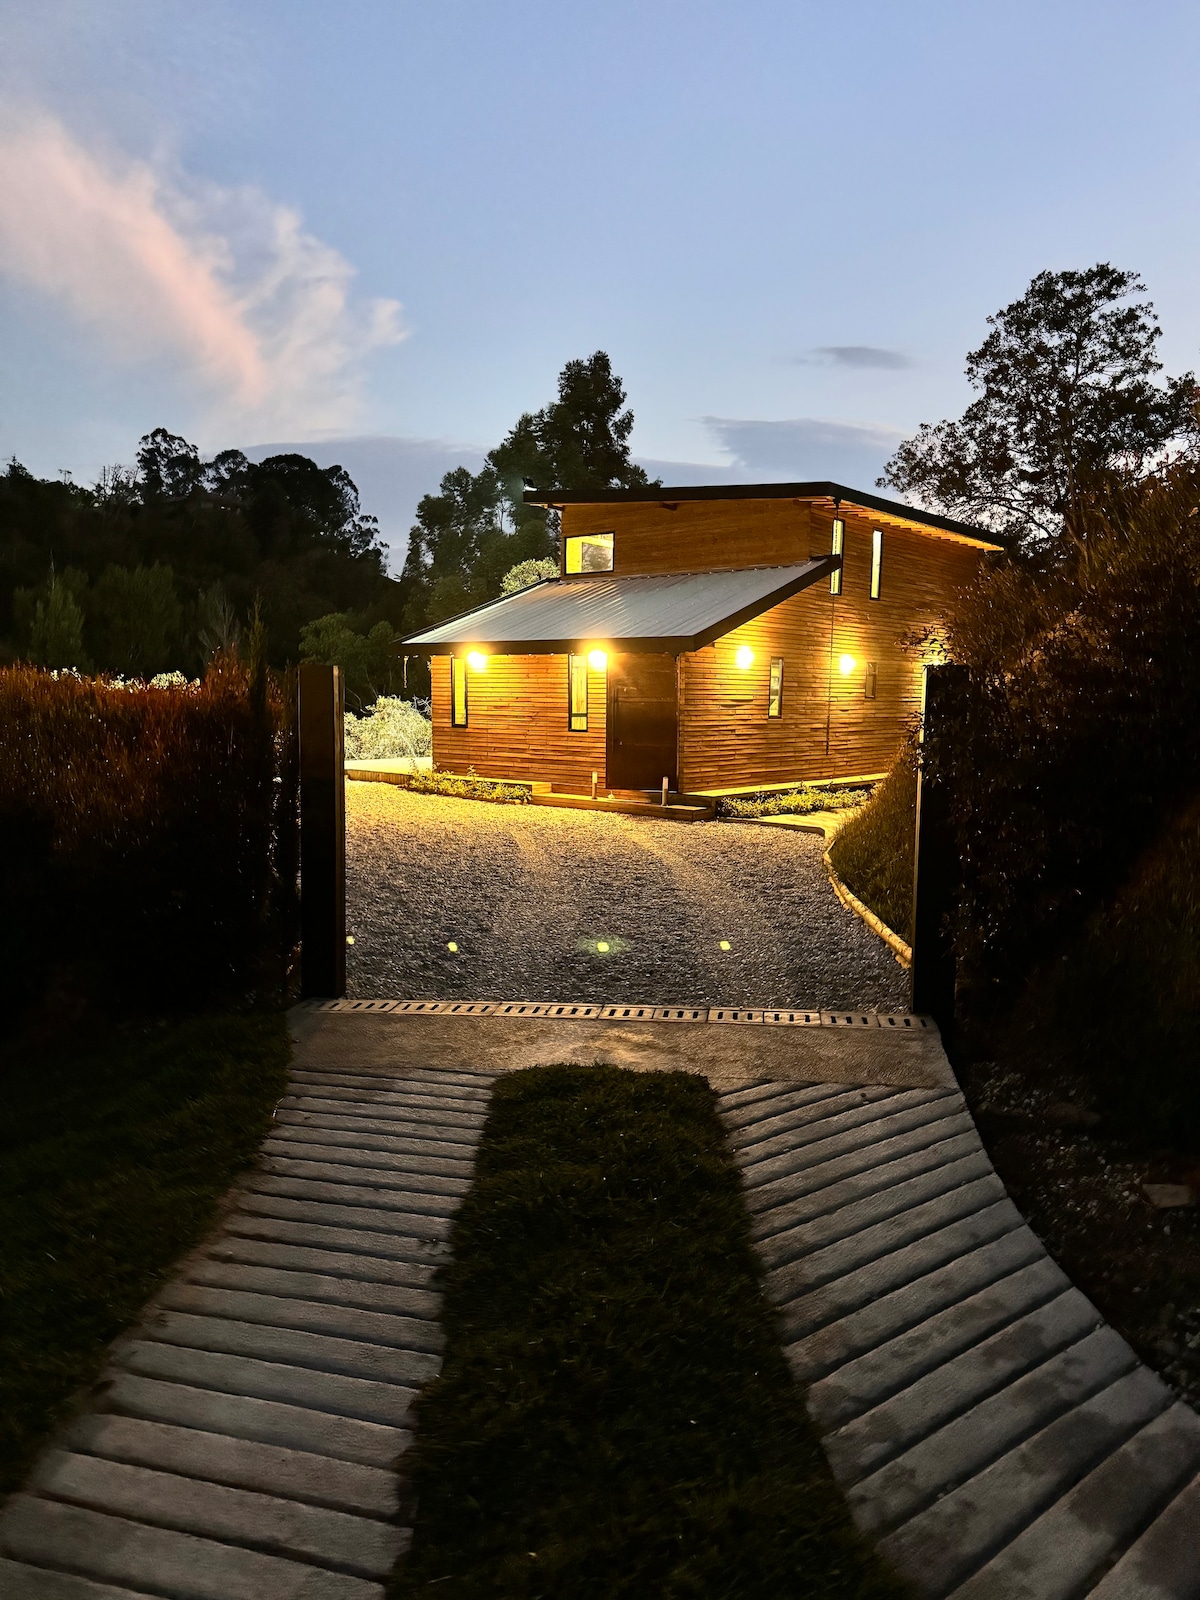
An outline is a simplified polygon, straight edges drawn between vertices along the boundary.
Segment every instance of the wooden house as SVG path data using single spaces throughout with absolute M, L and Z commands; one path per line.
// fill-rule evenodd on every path
M 879 773 L 889 767 L 920 703 L 922 657 L 906 640 L 936 620 L 993 545 L 973 527 L 831 482 L 579 492 L 535 491 L 525 499 L 560 512 L 560 575 L 421 632 L 401 645 L 406 652 L 432 656 L 433 761 L 447 771 L 548 782 L 557 790 L 586 795 L 595 772 L 601 792 L 658 790 L 665 777 L 672 792 L 706 793 Z

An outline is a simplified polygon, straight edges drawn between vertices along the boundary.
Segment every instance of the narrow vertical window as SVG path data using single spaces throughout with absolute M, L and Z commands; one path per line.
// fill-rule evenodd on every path
M 864 685 L 864 699 L 873 701 L 876 697 L 877 681 L 877 664 L 873 662 L 866 662 Z
M 844 555 L 844 539 L 845 525 L 843 519 L 838 518 L 833 520 L 831 554 L 840 557 Z M 830 594 L 835 595 L 840 595 L 842 591 L 842 569 L 840 566 L 830 574 Z
M 568 657 L 568 731 L 588 731 L 588 662 L 585 654 L 573 654 Z
M 468 723 L 468 711 L 467 662 L 463 657 L 451 656 L 451 724 L 455 727 L 466 727 Z
M 880 598 L 883 548 L 883 531 L 875 528 L 872 535 L 872 549 L 870 587 L 870 598 L 876 600 Z
M 780 718 L 782 711 L 784 658 L 772 658 L 770 664 L 767 718 Z

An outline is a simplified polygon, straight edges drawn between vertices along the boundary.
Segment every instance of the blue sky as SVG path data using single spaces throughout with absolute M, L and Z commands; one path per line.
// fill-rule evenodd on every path
M 107 462 L 131 460 L 139 434 L 161 423 L 211 449 L 293 442 L 354 471 L 398 550 L 416 497 L 457 459 L 473 465 L 523 411 L 546 403 L 566 359 L 608 349 L 635 409 L 634 453 L 681 481 L 829 476 L 867 487 L 902 434 L 964 406 L 963 354 L 984 336 L 986 315 L 1019 295 L 1035 271 L 1107 261 L 1141 270 L 1162 319 L 1168 371 L 1200 365 L 1197 78 L 1200 8 L 1176 3 L 818 3 L 730 0 L 344 0 L 337 6 L 278 0 L 0 0 L 0 452 L 47 476 L 66 468 L 86 482 Z

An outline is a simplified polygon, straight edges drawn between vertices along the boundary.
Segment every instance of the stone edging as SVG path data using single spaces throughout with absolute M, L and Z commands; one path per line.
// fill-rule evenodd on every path
M 906 943 L 873 912 L 851 892 L 838 876 L 831 862 L 828 848 L 823 854 L 823 863 L 835 894 L 841 903 L 861 919 L 867 927 L 885 942 L 892 951 L 899 965 L 906 970 L 912 966 L 912 947 Z
M 651 1005 L 560 1002 L 371 999 L 340 998 L 302 1002 L 312 1011 L 366 1014 L 428 1015 L 577 1022 L 752 1024 L 833 1027 L 876 1028 L 897 1033 L 938 1032 L 932 1017 L 908 1013 L 857 1012 L 745 1007 L 668 1007 Z

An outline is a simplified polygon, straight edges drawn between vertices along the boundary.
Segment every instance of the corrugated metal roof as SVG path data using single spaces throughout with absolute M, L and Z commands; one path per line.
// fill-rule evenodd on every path
M 550 580 L 472 610 L 403 641 L 403 647 L 424 654 L 448 654 L 465 645 L 484 645 L 509 654 L 562 653 L 588 643 L 608 643 L 634 653 L 657 651 L 677 653 L 699 649 L 830 573 L 839 563 L 839 557 L 823 556 L 798 565 L 700 573 L 627 576 L 604 574 Z

